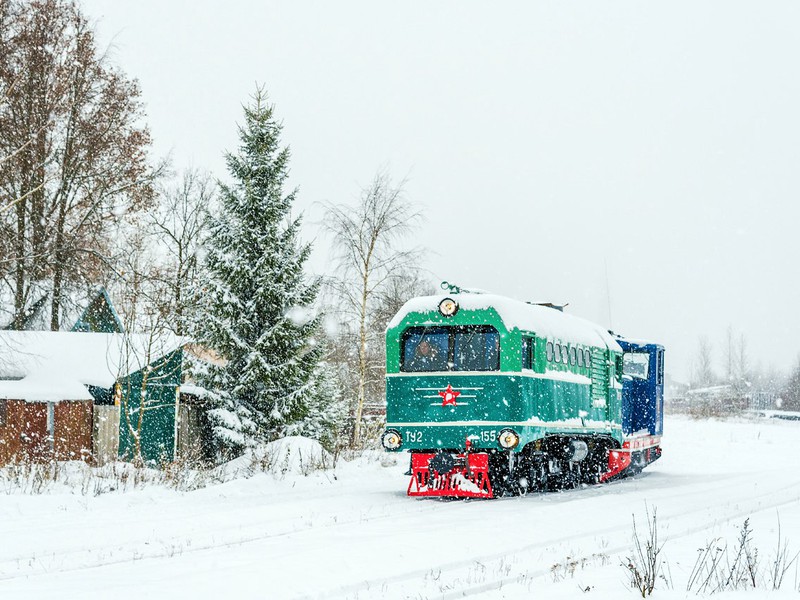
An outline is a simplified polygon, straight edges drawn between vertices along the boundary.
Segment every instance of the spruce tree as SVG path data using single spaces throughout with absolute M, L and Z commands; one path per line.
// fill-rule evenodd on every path
M 781 407 L 787 410 L 800 411 L 800 357 L 798 360 L 790 376 L 789 380 L 783 393 L 783 402 Z
M 312 311 L 319 287 L 319 280 L 309 281 L 303 270 L 311 248 L 298 240 L 300 219 L 290 217 L 296 190 L 285 193 L 283 189 L 288 176 L 289 149 L 280 145 L 281 124 L 277 122 L 263 90 L 258 89 L 249 106 L 244 106 L 244 124 L 239 127 L 240 146 L 237 153 L 229 153 L 226 158 L 232 184 L 220 183 L 219 212 L 210 217 L 202 303 L 196 335 L 199 342 L 219 354 L 225 361 L 224 366 L 210 366 L 200 380 L 216 406 L 209 412 L 217 444 L 234 452 L 283 435 L 301 432 L 311 407 L 318 405 L 320 350 L 314 339 L 321 321 Z

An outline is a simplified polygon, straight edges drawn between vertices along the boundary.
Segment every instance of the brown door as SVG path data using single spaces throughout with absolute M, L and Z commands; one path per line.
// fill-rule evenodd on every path
M 91 459 L 92 437 L 92 413 L 93 405 L 91 401 L 66 401 L 55 404 L 54 411 L 55 422 L 54 429 L 54 451 L 56 460 L 87 460 Z
M 48 460 L 50 456 L 50 445 L 48 437 L 48 404 L 43 402 L 26 402 L 21 431 L 21 450 L 23 455 L 33 460 L 40 461 Z

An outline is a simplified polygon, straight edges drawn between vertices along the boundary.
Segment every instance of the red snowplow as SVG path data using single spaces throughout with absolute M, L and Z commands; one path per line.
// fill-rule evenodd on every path
M 412 453 L 411 476 L 408 491 L 408 496 L 417 496 L 463 498 L 494 498 L 489 477 L 489 453 L 470 453 L 467 449 L 465 453 L 453 455 L 448 453 Z

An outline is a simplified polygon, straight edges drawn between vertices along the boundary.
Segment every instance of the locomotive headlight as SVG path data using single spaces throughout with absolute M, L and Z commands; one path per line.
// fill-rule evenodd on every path
M 399 432 L 395 430 L 391 429 L 388 430 L 382 435 L 381 442 L 384 448 L 388 450 L 396 450 L 401 446 L 402 442 L 402 438 Z
M 458 303 L 454 300 L 450 298 L 444 298 L 439 304 L 438 309 L 441 314 L 446 317 L 452 316 L 456 314 L 459 308 Z
M 511 429 L 504 429 L 499 432 L 498 438 L 498 442 L 501 447 L 505 449 L 511 449 L 515 447 L 519 444 L 520 439 L 518 434 Z

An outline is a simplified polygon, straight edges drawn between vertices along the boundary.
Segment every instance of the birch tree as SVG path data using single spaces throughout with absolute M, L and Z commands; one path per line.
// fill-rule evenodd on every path
M 167 315 L 160 307 L 166 303 L 151 300 L 136 313 L 137 324 L 126 318 L 125 332 L 120 339 L 120 359 L 115 390 L 119 400 L 121 425 L 126 431 L 131 442 L 125 453 L 138 466 L 142 466 L 146 460 L 143 451 L 143 435 L 146 429 L 153 426 L 153 416 L 148 417 L 151 413 L 168 411 L 176 408 L 174 388 L 164 386 L 171 380 L 179 379 L 180 363 L 169 363 L 169 357 L 177 348 L 176 339 L 172 336 L 167 319 Z M 137 328 L 141 329 L 142 333 L 131 333 Z M 166 454 L 170 455 L 170 449 L 165 448 Z M 133 373 L 140 374 L 134 380 Z
M 366 392 L 372 378 L 369 352 L 371 344 L 382 344 L 371 327 L 371 316 L 376 298 L 389 282 L 411 269 L 419 252 L 415 250 L 402 250 L 398 247 L 419 221 L 420 215 L 404 196 L 403 189 L 404 182 L 394 183 L 386 172 L 379 172 L 369 186 L 363 189 L 357 206 L 329 206 L 325 218 L 325 226 L 333 236 L 337 276 L 331 283 L 342 303 L 342 309 L 348 321 L 354 323 L 353 332 L 357 348 L 356 383 L 357 387 L 353 410 L 352 444 L 357 445 L 360 439 Z
M 698 340 L 698 345 L 695 359 L 693 379 L 693 383 L 694 387 L 699 388 L 710 386 L 715 382 L 716 377 L 713 371 L 712 354 L 712 346 L 707 337 L 701 336 Z
M 216 191 L 216 184 L 208 175 L 196 170 L 189 170 L 184 173 L 179 183 L 162 187 L 159 192 L 158 208 L 148 218 L 148 223 L 157 247 L 162 249 L 165 257 L 161 274 L 164 284 L 169 291 L 168 303 L 171 316 L 170 328 L 179 336 L 187 333 L 187 321 L 196 304 L 196 296 L 193 292 L 197 285 L 201 252 L 205 238 L 208 216 L 212 209 Z

